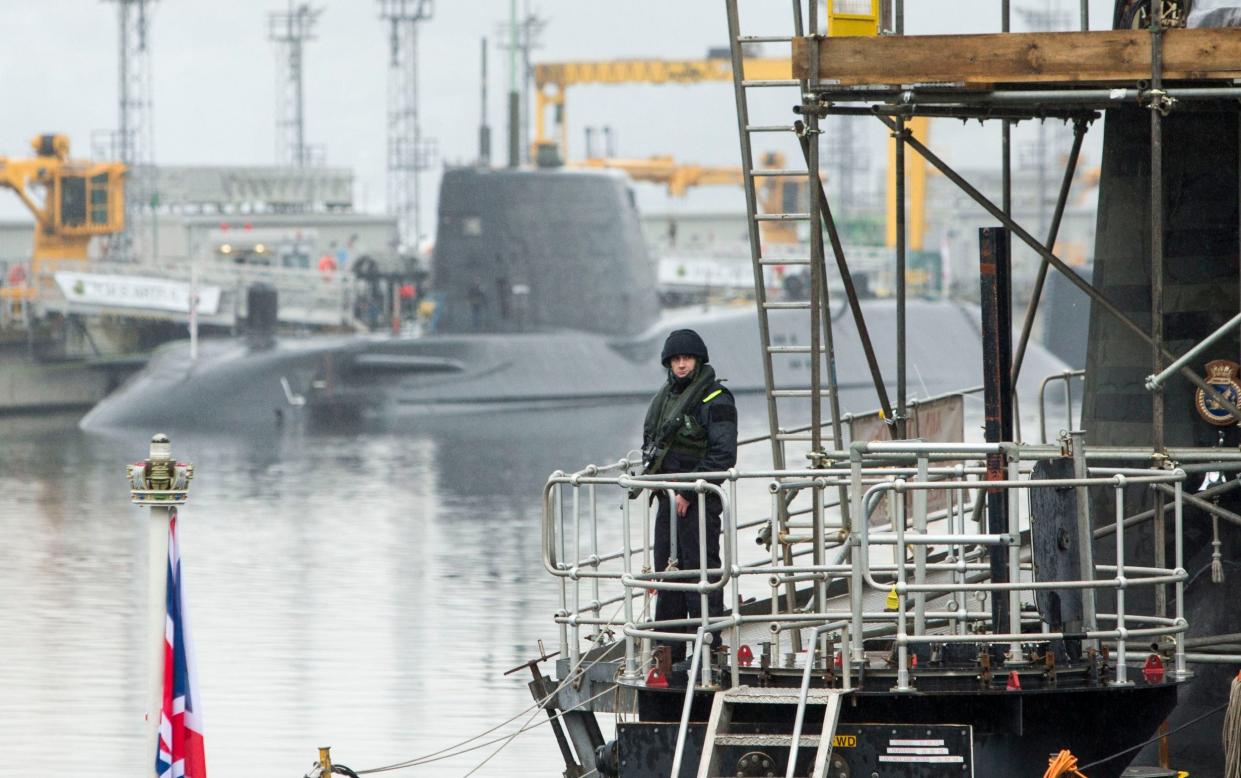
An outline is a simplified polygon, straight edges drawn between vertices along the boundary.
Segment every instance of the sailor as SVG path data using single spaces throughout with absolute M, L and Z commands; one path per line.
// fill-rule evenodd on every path
M 643 449 L 647 473 L 719 472 L 733 467 L 737 459 L 737 414 L 733 396 L 717 379 L 703 339 L 691 329 L 674 330 L 665 341 L 660 361 L 667 370 L 667 381 L 650 403 L 645 419 Z M 671 501 L 666 491 L 657 492 L 658 508 L 655 527 L 654 551 L 657 570 L 698 570 L 701 566 L 699 536 L 698 494 L 683 490 Z M 655 619 L 660 620 L 701 619 L 701 599 L 697 592 L 661 590 L 657 597 Z M 706 569 L 720 569 L 720 540 L 722 505 L 715 493 L 706 493 Z M 723 613 L 723 590 L 709 593 L 708 608 L 711 616 Z M 686 643 L 678 641 L 670 647 L 673 663 L 685 659 Z M 672 513 L 675 509 L 675 553 L 672 547 Z

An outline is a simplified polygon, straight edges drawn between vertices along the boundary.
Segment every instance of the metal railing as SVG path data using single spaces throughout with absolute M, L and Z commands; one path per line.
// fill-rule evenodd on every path
M 1049 385 L 1054 382 L 1062 382 L 1064 389 L 1064 401 L 1065 425 L 1062 429 L 1066 432 L 1078 429 L 1079 425 L 1074 410 L 1073 392 L 1072 385 L 1073 379 L 1080 379 L 1084 382 L 1085 370 L 1068 370 L 1061 373 L 1045 377 L 1040 384 L 1039 393 L 1039 419 L 1040 441 L 1044 444 L 1048 442 L 1046 424 L 1046 392 Z
M 864 640 L 877 634 L 892 638 L 897 656 L 897 691 L 913 691 L 908 660 L 910 646 L 929 643 L 1030 644 L 1077 638 L 1116 646 L 1115 684 L 1127 683 L 1129 646 L 1163 638 L 1173 643 L 1174 677 L 1188 677 L 1186 669 L 1182 521 L 1184 469 L 1102 468 L 1098 463 L 1138 458 L 1140 453 L 1126 449 L 1096 448 L 1084 453 L 1090 465 L 1085 478 L 1035 479 L 1029 473 L 1035 461 L 1061 456 L 1059 449 L 1045 446 L 895 442 L 856 444 L 827 456 L 848 465 L 819 470 L 730 471 L 649 477 L 630 474 L 637 460 L 627 458 L 571 473 L 556 472 L 547 480 L 541 530 L 544 567 L 560 582 L 559 626 L 562 655 L 575 662 L 581 655 L 583 638 L 598 640 L 600 631 L 617 627 L 625 641 L 624 680 L 641 679 L 640 647 L 650 642 L 699 641 L 705 651 L 721 633 L 728 635 L 732 682 L 739 683 L 741 631 L 746 624 L 766 624 L 778 653 L 783 634 L 795 652 L 800 632 L 830 624 L 849 625 L 847 630 L 817 630 L 816 639 L 840 641 L 854 668 L 865 665 Z M 1115 564 L 1096 564 L 1079 580 L 1037 580 L 1032 561 L 1022 555 L 1023 528 L 1029 523 L 1019 495 L 1038 487 L 1104 489 L 1114 492 Z M 650 542 L 653 519 L 648 490 L 691 495 L 698 503 L 700 559 L 706 559 L 705 501 L 712 493 L 722 505 L 721 566 L 713 569 L 657 571 Z M 1171 566 L 1159 567 L 1126 557 L 1125 531 L 1132 487 L 1167 489 L 1174 518 L 1175 551 Z M 1079 589 L 1091 600 L 1097 592 L 1110 592 L 1115 604 L 1113 613 L 1101 613 L 1079 633 L 1022 630 L 1040 619 L 1022 610 L 1021 596 L 1049 589 Z M 841 489 L 848 493 L 849 515 L 838 515 L 825 499 L 815 500 L 824 543 L 823 563 L 806 564 L 812 532 L 779 518 L 781 501 L 805 492 Z M 702 602 L 701 616 L 660 621 L 646 616 L 653 591 L 697 592 Z M 1010 500 L 1009 526 L 1002 532 L 985 532 L 973 526 L 973 506 L 980 490 L 999 490 Z M 1127 606 L 1126 592 L 1138 587 L 1173 587 L 1172 614 L 1137 613 Z M 601 527 L 616 520 L 598 510 L 602 494 L 619 510 L 621 548 L 605 553 L 599 543 Z M 766 529 L 770 550 L 758 560 L 740 561 L 740 530 Z M 991 614 L 969 606 L 971 598 L 1008 596 L 1008 623 L 991 625 Z M 736 506 L 755 504 L 757 489 L 768 492 L 771 515 L 739 523 Z M 813 597 L 804 608 L 789 610 L 780 589 L 795 583 L 810 583 Z M 1006 456 L 1009 467 L 1004 481 L 985 481 L 981 458 L 999 452 Z M 770 592 L 770 612 L 742 611 L 743 590 Z M 711 616 L 706 603 L 708 593 L 723 589 L 730 593 L 731 614 Z M 988 552 L 1002 556 L 1009 582 L 989 580 Z M 896 598 L 893 611 L 866 605 L 866 594 Z M 827 598 L 831 579 L 848 580 L 848 597 Z M 602 608 L 623 602 L 623 622 L 602 618 Z M 712 686 L 711 663 L 703 661 L 696 674 L 701 687 Z M 875 517 L 885 497 L 891 521 Z M 805 659 L 813 664 L 816 646 Z M 642 540 L 633 541 L 639 523 Z

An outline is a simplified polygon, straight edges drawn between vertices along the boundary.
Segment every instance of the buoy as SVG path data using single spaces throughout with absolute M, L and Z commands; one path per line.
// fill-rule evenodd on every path
M 1022 689 L 1020 680 L 1017 671 L 1013 670 L 1009 674 L 1006 687 L 1008 691 L 1020 690 Z

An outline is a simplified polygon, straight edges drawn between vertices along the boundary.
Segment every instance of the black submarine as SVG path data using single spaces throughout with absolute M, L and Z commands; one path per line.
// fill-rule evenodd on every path
M 434 333 L 420 336 L 381 335 L 268 337 L 276 315 L 267 307 L 254 306 L 258 336 L 202 342 L 197 361 L 190 358 L 188 342 L 169 343 L 155 354 L 147 367 L 90 411 L 79 423 L 84 428 L 256 429 L 302 417 L 323 422 L 390 421 L 404 416 L 513 410 L 647 400 L 664 378 L 658 359 L 660 345 L 670 328 L 696 328 L 711 346 L 713 364 L 734 392 L 765 392 L 759 333 L 751 306 L 659 312 L 655 263 L 646 247 L 630 182 L 622 173 L 545 167 L 532 169 L 460 167 L 443 173 L 432 272 L 438 319 Z M 961 388 L 981 363 L 976 307 L 942 300 L 911 301 L 908 311 L 911 385 L 922 397 Z M 860 342 L 840 298 L 836 346 L 843 408 L 855 412 L 873 409 L 873 387 Z M 874 298 L 862 302 L 882 366 L 894 371 L 894 354 L 882 344 L 896 342 L 893 302 Z M 793 345 L 807 338 L 799 311 L 771 311 L 772 342 Z M 1064 369 L 1058 359 L 1035 347 L 1027 375 L 1041 377 Z M 787 359 L 778 362 L 779 379 L 791 383 L 809 372 L 809 360 Z

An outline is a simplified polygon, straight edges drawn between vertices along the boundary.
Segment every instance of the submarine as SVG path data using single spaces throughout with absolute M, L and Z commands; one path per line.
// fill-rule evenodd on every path
M 273 304 L 251 305 L 249 337 L 203 342 L 197 359 L 190 359 L 188 342 L 168 343 L 142 370 L 86 414 L 79 425 L 86 430 L 140 426 L 190 430 L 261 429 L 297 418 L 324 423 L 387 422 L 407 416 L 508 411 L 648 400 L 664 378 L 658 352 L 670 329 L 696 328 L 710 346 L 713 365 L 732 392 L 765 392 L 760 336 L 751 305 L 659 311 L 655 263 L 644 242 L 629 178 L 618 172 L 556 168 L 504 169 L 465 167 L 446 170 L 442 180 L 432 275 L 438 321 L 434 333 L 417 336 L 372 335 L 275 337 Z M 912 393 L 925 397 L 962 388 L 977 373 L 982 359 L 976 306 L 943 300 L 911 300 L 907 312 Z M 842 295 L 832 301 L 841 404 L 849 412 L 869 411 L 878 406 L 865 356 Z M 889 379 L 894 375 L 895 310 L 891 300 L 869 299 L 861 302 L 880 363 Z M 774 344 L 796 345 L 807 340 L 803 311 L 772 310 L 769 319 Z M 808 382 L 810 359 L 794 357 L 775 361 L 776 379 L 790 386 Z M 1063 362 L 1035 346 L 1028 357 L 1030 380 L 1064 370 Z

